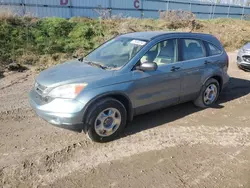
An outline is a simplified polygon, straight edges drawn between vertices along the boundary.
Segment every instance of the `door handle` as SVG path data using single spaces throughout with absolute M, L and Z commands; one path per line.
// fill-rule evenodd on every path
M 171 69 L 172 72 L 176 71 L 180 69 L 180 67 L 176 67 L 174 65 Z
M 204 63 L 205 65 L 209 64 L 216 63 L 211 61 L 205 60 L 205 61 Z
M 204 64 L 207 65 L 207 64 L 211 64 L 222 63 L 218 60 L 219 61 L 211 61 L 205 60 Z
M 212 63 L 209 61 L 205 60 L 204 64 L 206 65 Z

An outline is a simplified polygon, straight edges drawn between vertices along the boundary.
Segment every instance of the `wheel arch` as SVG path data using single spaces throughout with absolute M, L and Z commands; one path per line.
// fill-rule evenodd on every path
M 213 79 L 217 80 L 219 82 L 220 88 L 219 88 L 221 93 L 223 86 L 223 80 L 222 76 L 218 75 L 220 74 L 216 74 L 214 75 L 209 76 L 206 80 L 205 78 L 205 81 L 203 83 L 204 86 L 205 84 L 208 80 L 212 78 Z
M 124 93 L 119 91 L 114 91 L 116 92 L 109 92 L 99 95 L 98 95 L 88 102 L 83 112 L 83 123 L 85 124 L 87 119 L 89 118 L 89 113 L 91 110 L 92 105 L 98 101 L 103 99 L 106 98 L 113 98 L 117 100 L 123 104 L 127 112 L 127 120 L 132 122 L 134 114 L 133 109 L 132 103 L 128 96 Z

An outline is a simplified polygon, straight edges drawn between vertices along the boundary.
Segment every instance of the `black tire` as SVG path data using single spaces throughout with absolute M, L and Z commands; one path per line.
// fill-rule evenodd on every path
M 86 120 L 87 124 L 87 128 L 86 133 L 88 137 L 92 140 L 96 142 L 108 142 L 113 140 L 116 139 L 123 130 L 126 124 L 127 120 L 127 114 L 126 109 L 123 104 L 119 101 L 115 99 L 111 98 L 106 98 L 102 99 L 93 104 L 90 109 L 89 114 L 87 114 L 88 119 Z M 95 129 L 95 121 L 98 116 L 103 110 L 107 109 L 108 108 L 113 108 L 117 109 L 120 113 L 121 117 L 121 123 L 118 129 L 112 135 L 103 137 L 98 134 L 97 133 Z
M 220 85 L 218 81 L 216 79 L 210 78 L 203 86 L 200 93 L 198 97 L 194 102 L 194 103 L 197 107 L 206 108 L 212 106 L 217 100 L 219 96 L 220 92 Z M 217 97 L 216 95 L 214 102 L 208 105 L 207 105 L 204 100 L 204 95 L 207 88 L 208 87 L 211 85 L 212 84 L 216 85 L 217 89 L 218 93 L 217 91 Z

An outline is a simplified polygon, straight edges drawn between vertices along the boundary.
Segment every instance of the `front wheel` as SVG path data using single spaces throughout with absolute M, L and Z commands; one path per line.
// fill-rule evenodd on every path
M 92 105 L 92 109 L 90 112 L 89 118 L 87 121 L 89 126 L 88 127 L 87 134 L 90 139 L 97 142 L 106 142 L 114 140 L 124 128 L 126 124 L 127 117 L 127 113 L 125 108 L 123 104 L 117 100 L 112 98 L 106 98 Z
M 202 108 L 210 107 L 212 105 L 217 101 L 220 91 L 220 86 L 219 82 L 215 79 L 211 78 L 204 84 L 201 90 L 201 92 L 199 96 L 194 102 L 195 105 Z

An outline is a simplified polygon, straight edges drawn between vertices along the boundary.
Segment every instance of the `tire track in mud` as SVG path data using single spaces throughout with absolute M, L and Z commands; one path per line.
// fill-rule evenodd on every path
M 17 121 L 21 121 L 28 118 L 35 117 L 35 115 L 32 110 L 31 108 L 25 108 L 27 109 L 19 108 L 15 108 L 17 109 L 10 110 L 0 111 L 0 122 L 2 122 L 12 120 Z
M 22 73 L 17 73 L 8 75 L 0 80 L 0 98 L 1 96 L 0 103 L 1 103 L 0 108 L 0 123 L 2 122 L 6 122 L 10 120 L 19 121 L 23 120 L 27 118 L 34 117 L 34 113 L 32 113 L 32 110 L 29 105 L 28 99 L 28 95 L 29 89 L 30 89 L 33 82 L 34 73 L 31 71 L 26 71 Z
M 27 159 L 20 164 L 6 167 L 0 171 L 0 179 L 2 179 L 2 184 L 11 186 L 24 185 L 27 187 L 35 187 L 39 185 L 47 185 L 52 183 L 59 179 L 63 178 L 76 171 L 89 171 L 102 163 L 110 163 L 114 160 L 119 160 L 123 158 L 138 154 L 155 150 L 161 150 L 169 147 L 173 147 L 179 145 L 187 145 L 206 144 L 227 147 L 236 147 L 240 146 L 243 148 L 250 146 L 250 127 L 230 127 L 226 126 L 218 127 L 209 127 L 201 125 L 202 126 L 178 127 L 170 126 L 157 129 L 151 129 L 129 136 L 120 139 L 110 143 L 104 144 L 97 144 L 87 141 L 79 142 L 47 155 L 37 156 L 30 159 Z
M 11 83 L 6 85 L 2 87 L 0 87 L 0 91 L 13 86 L 14 85 L 22 83 L 28 80 L 28 77 L 32 74 L 30 73 L 26 74 L 25 75 L 21 77 L 16 80 L 12 81 Z

